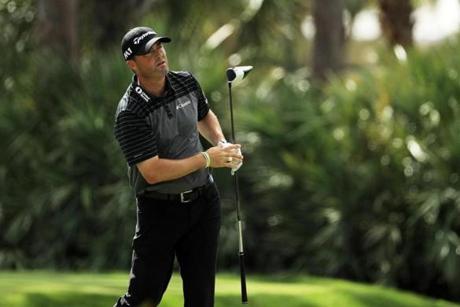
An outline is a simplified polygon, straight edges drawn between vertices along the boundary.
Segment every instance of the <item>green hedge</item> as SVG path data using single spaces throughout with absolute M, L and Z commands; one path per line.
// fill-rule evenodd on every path
M 246 182 L 248 243 L 252 265 L 264 270 L 301 269 L 318 274 L 341 276 L 354 279 L 380 282 L 427 293 L 459 299 L 460 253 L 459 224 L 460 199 L 459 172 L 460 128 L 460 59 L 457 55 L 459 46 L 458 39 L 424 52 L 416 51 L 409 52 L 407 61 L 399 61 L 390 56 L 382 56 L 382 64 L 372 69 L 352 72 L 336 79 L 322 91 L 312 88 L 302 73 L 284 75 L 276 70 L 252 90 L 239 93 L 247 103 L 240 105 L 239 116 L 245 129 L 246 145 L 250 152 L 242 173 Z
M 460 208 L 459 179 L 460 159 L 459 84 L 460 60 L 456 53 L 460 44 L 458 40 L 425 51 L 409 52 L 407 61 L 399 62 L 385 55 L 377 67 L 348 73 L 322 90 L 315 89 L 308 81 L 308 71 L 286 72 L 279 68 L 257 67 L 244 84 L 234 88 L 238 140 L 243 143 L 246 160 L 240 172 L 248 267 L 251 271 L 303 270 L 311 273 L 386 283 L 427 293 L 458 299 L 460 244 L 458 214 Z M 128 268 L 130 260 L 130 248 L 135 218 L 134 199 L 127 182 L 125 164 L 113 137 L 113 117 L 118 100 L 129 82 L 130 75 L 118 52 L 83 54 L 79 65 L 72 65 L 54 53 L 27 46 L 20 57 L 4 56 L 0 61 L 9 70 L 1 72 L 0 116 L 0 268 Z M 177 62 L 195 72 L 207 93 L 211 104 L 221 118 L 224 128 L 228 130 L 227 94 L 224 77 L 226 58 L 217 51 L 185 50 L 200 57 L 194 63 L 181 56 L 181 49 L 170 53 L 171 67 Z M 218 267 L 228 269 L 237 267 L 237 240 L 231 179 L 226 171 L 214 171 L 223 195 L 223 223 Z

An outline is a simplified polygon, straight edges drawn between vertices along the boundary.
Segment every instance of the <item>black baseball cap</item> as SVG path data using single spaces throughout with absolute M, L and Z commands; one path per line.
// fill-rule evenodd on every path
M 147 54 L 150 50 L 153 45 L 157 42 L 163 42 L 168 43 L 172 40 L 168 37 L 163 36 L 159 36 L 154 30 L 148 27 L 135 27 L 127 32 L 124 36 L 121 42 L 121 47 L 123 56 L 125 60 L 130 60 L 136 55 L 140 55 Z

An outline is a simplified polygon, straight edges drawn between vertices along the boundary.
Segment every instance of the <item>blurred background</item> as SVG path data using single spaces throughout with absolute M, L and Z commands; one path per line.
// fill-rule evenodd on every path
M 230 129 L 225 69 L 237 65 L 251 65 L 255 67 L 244 83 L 233 89 L 237 139 L 243 146 L 246 164 L 239 170 L 248 273 L 269 274 L 289 272 L 341 278 L 396 287 L 460 302 L 460 41 L 460 0 L 274 0 L 194 1 L 166 0 L 87 1 L 81 0 L 0 0 L 0 270 L 48 269 L 53 270 L 100 271 L 129 269 L 135 221 L 135 199 L 128 185 L 126 164 L 113 136 L 114 112 L 132 76 L 121 56 L 120 40 L 131 26 L 146 25 L 174 40 L 166 46 L 171 70 L 189 70 L 198 78 L 227 135 Z M 236 220 L 231 177 L 226 170 L 213 171 L 222 194 L 224 219 L 221 234 L 218 266 L 220 271 L 238 271 Z

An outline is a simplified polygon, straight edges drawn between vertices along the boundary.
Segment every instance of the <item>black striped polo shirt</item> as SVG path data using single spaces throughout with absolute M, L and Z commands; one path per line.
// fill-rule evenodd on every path
M 203 151 L 197 128 L 197 122 L 205 117 L 209 110 L 207 100 L 197 80 L 189 72 L 168 72 L 166 79 L 166 92 L 164 96 L 158 97 L 151 96 L 139 85 L 135 76 L 119 103 L 116 113 L 115 126 L 115 136 L 128 164 L 130 184 L 134 188 L 137 195 L 142 194 L 146 189 L 164 193 L 180 193 L 205 184 L 209 178 L 208 170 L 203 168 L 181 178 L 152 185 L 148 184 L 137 169 L 136 164 L 150 158 L 157 156 L 168 159 L 184 159 Z

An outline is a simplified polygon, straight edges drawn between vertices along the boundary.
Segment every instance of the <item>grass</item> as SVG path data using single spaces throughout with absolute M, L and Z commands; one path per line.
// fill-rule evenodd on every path
M 284 277 L 251 276 L 248 281 L 249 306 L 260 307 L 368 307 L 460 307 L 460 305 L 379 286 L 359 284 L 341 280 L 310 277 Z M 121 295 L 126 289 L 128 278 L 127 274 L 113 273 L 96 274 L 90 273 L 60 273 L 36 271 L 30 272 L 8 272 L 2 271 L 0 275 L 0 291 L 2 295 L 0 306 L 17 307 L 53 307 L 57 306 L 76 307 L 109 307 L 113 305 L 117 297 Z M 224 307 L 241 306 L 238 275 L 219 274 L 216 285 L 216 307 Z M 179 275 L 174 275 L 160 307 L 179 307 L 183 305 L 180 279 Z

